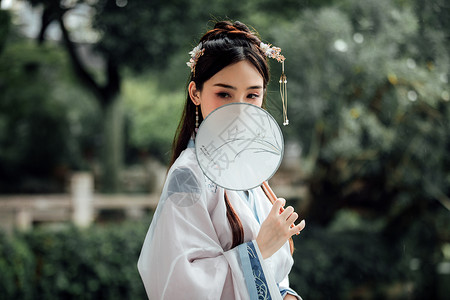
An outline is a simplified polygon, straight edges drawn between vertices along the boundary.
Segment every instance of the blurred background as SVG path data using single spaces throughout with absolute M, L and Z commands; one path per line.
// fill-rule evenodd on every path
M 264 42 L 279 46 L 286 57 L 290 125 L 282 128 L 285 139 L 285 156 L 282 166 L 270 182 L 278 196 L 287 198 L 307 221 L 307 228 L 295 238 L 294 267 L 290 275 L 291 286 L 306 299 L 447 299 L 450 294 L 450 100 L 449 78 L 450 62 L 450 3 L 445 0 L 248 0 L 236 5 L 224 0 L 26 0 L 0 0 L 0 299 L 147 299 L 136 267 L 137 259 L 164 179 L 174 132 L 181 114 L 189 72 L 188 53 L 216 20 L 239 20 L 256 29 Z M 268 90 L 268 109 L 281 124 L 282 110 L 278 89 L 280 64 L 271 62 L 272 82 Z

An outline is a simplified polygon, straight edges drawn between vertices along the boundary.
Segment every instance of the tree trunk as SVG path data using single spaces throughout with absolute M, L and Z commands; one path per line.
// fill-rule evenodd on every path
M 70 58 L 75 73 L 82 84 L 91 91 L 99 103 L 102 110 L 103 125 L 102 129 L 101 158 L 101 190 L 104 192 L 116 192 L 120 190 L 119 179 L 119 173 L 122 166 L 124 127 L 122 102 L 120 96 L 120 84 L 121 80 L 118 63 L 106 55 L 105 58 L 107 65 L 105 71 L 106 84 L 100 85 L 88 71 L 82 62 L 76 49 L 76 45 L 71 40 L 63 19 L 63 13 L 59 13 L 57 19 L 62 32 L 63 41 Z
M 103 106 L 103 130 L 102 153 L 102 169 L 101 190 L 104 192 L 116 192 L 120 190 L 120 171 L 122 167 L 124 130 L 124 118 L 122 100 L 120 96 L 116 96 L 107 104 Z

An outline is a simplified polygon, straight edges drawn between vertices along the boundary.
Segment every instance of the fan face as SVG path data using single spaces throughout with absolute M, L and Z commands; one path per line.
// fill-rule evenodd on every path
M 197 133 L 195 141 L 196 155 L 200 166 L 205 175 L 216 184 L 228 190 L 248 190 L 256 187 L 272 177 L 277 170 L 282 160 L 284 147 L 283 135 L 280 128 L 272 116 L 263 109 L 251 104 L 243 103 L 231 103 L 220 107 L 209 114 L 201 124 Z

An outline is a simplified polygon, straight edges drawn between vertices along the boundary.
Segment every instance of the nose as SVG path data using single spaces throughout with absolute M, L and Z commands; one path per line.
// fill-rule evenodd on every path
M 239 95 L 241 96 L 237 96 L 234 100 L 233 102 L 238 103 L 246 103 L 246 99 L 244 95 Z

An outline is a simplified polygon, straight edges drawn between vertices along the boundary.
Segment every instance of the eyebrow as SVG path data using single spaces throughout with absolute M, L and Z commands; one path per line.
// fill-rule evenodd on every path
M 213 85 L 216 86 L 217 86 L 230 89 L 235 90 L 237 90 L 237 88 L 233 86 L 225 84 L 219 83 Z M 264 87 L 257 85 L 255 86 L 251 86 L 247 88 L 247 90 L 256 89 L 261 89 Z

